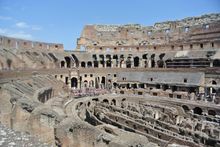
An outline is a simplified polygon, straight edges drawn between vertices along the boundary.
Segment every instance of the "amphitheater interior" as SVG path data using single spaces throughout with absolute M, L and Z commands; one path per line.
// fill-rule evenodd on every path
M 0 123 L 11 129 L 33 135 L 51 146 L 66 147 L 160 147 L 181 147 L 220 146 L 220 14 L 209 14 L 196 17 L 190 17 L 180 20 L 155 23 L 153 26 L 144 26 L 137 24 L 115 25 L 85 25 L 77 42 L 76 50 L 64 50 L 63 44 L 32 41 L 15 38 L 0 36 Z

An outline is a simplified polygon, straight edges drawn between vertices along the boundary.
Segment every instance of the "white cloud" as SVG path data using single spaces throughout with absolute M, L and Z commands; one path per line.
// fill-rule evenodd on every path
M 12 20 L 12 17 L 4 16 L 0 16 L 0 20 Z
M 22 28 L 29 28 L 29 25 L 27 23 L 23 22 L 19 22 L 15 24 L 17 26 L 15 27 Z
M 24 32 L 20 31 L 20 32 L 11 33 L 6 36 L 17 38 L 26 39 L 30 40 L 34 38 L 33 37 L 31 34 Z
M 30 34 L 26 32 L 22 31 L 9 31 L 8 29 L 0 28 L 0 34 L 5 36 L 17 38 L 26 39 L 30 40 L 33 39 L 33 36 Z
M 21 29 L 27 29 L 28 28 L 35 31 L 38 31 L 42 29 L 40 26 L 27 24 L 26 22 L 18 22 L 14 25 L 18 28 Z
M 5 34 L 7 31 L 7 29 L 0 28 L 0 34 Z

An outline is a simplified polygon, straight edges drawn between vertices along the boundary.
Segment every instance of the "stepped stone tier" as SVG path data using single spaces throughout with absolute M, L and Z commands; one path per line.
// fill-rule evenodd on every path
M 213 147 L 220 147 L 220 14 L 208 14 L 197 17 L 191 17 L 180 20 L 156 23 L 152 26 L 144 26 L 137 24 L 115 25 L 86 25 L 77 41 L 76 51 L 66 51 L 61 43 L 49 43 L 26 40 L 4 36 L 0 36 L 0 123 L 9 128 L 21 132 L 25 132 L 39 139 L 47 145 L 67 147 L 71 146 L 78 147 L 134 147 L 181 146 L 198 147 L 202 146 Z M 35 141 L 31 139 L 27 142 L 33 145 Z M 6 144 L 6 142 L 0 138 L 0 144 Z

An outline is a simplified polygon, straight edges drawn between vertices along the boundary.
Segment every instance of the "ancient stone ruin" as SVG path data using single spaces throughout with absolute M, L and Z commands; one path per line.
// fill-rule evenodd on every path
M 191 17 L 180 20 L 157 23 L 152 26 L 142 26 L 138 24 L 116 25 L 86 25 L 77 41 L 76 51 L 65 51 L 62 44 L 37 42 L 1 36 L 0 37 L 0 123 L 14 130 L 32 135 L 48 145 L 63 147 L 154 147 L 161 146 L 165 147 L 180 146 L 198 147 L 203 146 L 220 146 L 220 14 L 211 14 L 198 17 Z M 0 138 L 1 145 L 5 143 Z

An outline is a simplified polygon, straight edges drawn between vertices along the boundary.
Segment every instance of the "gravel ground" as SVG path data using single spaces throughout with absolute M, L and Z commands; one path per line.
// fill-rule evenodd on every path
M 32 136 L 22 132 L 18 132 L 10 129 L 0 123 L 0 147 L 49 147 L 49 145 L 45 143 L 40 142 L 40 140 L 35 137 Z

